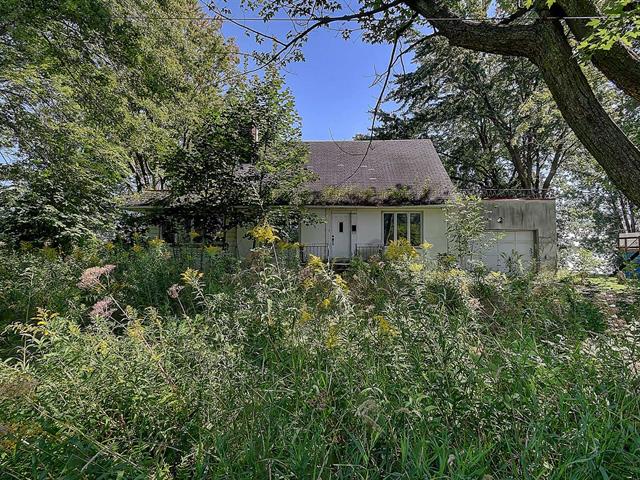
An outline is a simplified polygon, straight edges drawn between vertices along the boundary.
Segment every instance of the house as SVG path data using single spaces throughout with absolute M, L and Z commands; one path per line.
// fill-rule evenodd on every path
M 300 226 L 300 238 L 304 255 L 311 254 L 336 261 L 346 261 L 355 256 L 368 257 L 377 253 L 393 240 L 405 238 L 418 248 L 424 241 L 433 245 L 428 254 L 434 256 L 449 253 L 444 207 L 454 188 L 431 141 L 427 139 L 406 140 L 358 141 L 330 141 L 308 142 L 309 154 L 308 168 L 315 173 L 316 179 L 307 186 L 313 195 L 313 202 L 305 208 L 319 219 L 315 223 Z M 524 264 L 536 261 L 541 268 L 557 268 L 557 248 L 555 199 L 517 198 L 509 194 L 507 198 L 485 199 L 488 231 L 499 233 L 494 244 L 483 252 L 483 260 L 490 269 L 505 269 L 506 257 L 517 251 Z M 247 255 L 253 245 L 246 228 L 240 228 L 227 234 L 229 246 L 241 256 Z M 492 197 L 499 197 L 498 192 L 493 192 Z
M 427 254 L 435 257 L 449 252 L 444 206 L 455 189 L 431 141 L 427 139 L 408 140 L 348 141 L 323 141 L 307 143 L 309 151 L 308 167 L 316 178 L 307 185 L 311 198 L 305 209 L 317 220 L 301 226 L 299 234 L 303 259 L 311 254 L 337 262 L 347 262 L 355 256 L 367 258 L 382 251 L 391 241 L 405 238 L 419 249 L 424 242 L 432 244 Z M 488 231 L 499 233 L 494 243 L 482 253 L 482 259 L 490 269 L 504 269 L 507 259 L 516 252 L 523 263 L 545 268 L 556 268 L 557 258 L 555 200 L 548 198 L 517 198 L 514 194 L 503 195 L 493 192 L 485 202 Z M 239 256 L 245 257 L 255 245 L 247 234 L 251 226 L 233 228 L 226 232 L 227 248 Z M 129 208 L 143 209 L 168 193 L 149 192 Z

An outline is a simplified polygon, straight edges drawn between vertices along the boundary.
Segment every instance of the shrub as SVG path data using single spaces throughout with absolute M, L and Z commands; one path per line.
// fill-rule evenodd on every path
M 23 348 L 0 365 L 0 467 L 14 476 L 68 478 L 508 478 L 636 478 L 640 472 L 638 364 L 635 334 L 640 317 L 611 331 L 602 313 L 568 281 L 560 281 L 551 275 L 510 277 L 494 273 L 473 275 L 457 269 L 440 269 L 425 257 L 408 255 L 356 263 L 350 271 L 337 276 L 325 262 L 312 260 L 305 266 L 287 266 L 267 255 L 247 269 L 204 273 L 147 250 L 135 255 L 124 250 L 109 258 L 117 268 L 89 272 L 99 276 L 99 298 L 110 300 L 97 316 L 68 309 L 33 311 L 34 321 L 13 326 Z M 149 293 L 122 287 L 147 266 L 159 285 Z M 139 297 L 157 300 L 162 294 L 166 307 L 144 306 Z M 69 289 L 74 290 L 80 276 L 67 280 Z M 152 262 L 164 262 L 164 272 Z

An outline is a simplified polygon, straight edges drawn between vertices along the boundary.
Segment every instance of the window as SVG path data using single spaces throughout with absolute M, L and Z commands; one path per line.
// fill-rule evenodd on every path
M 396 212 L 394 213 L 383 213 L 383 233 L 384 245 L 388 245 L 392 241 L 404 238 L 408 240 L 413 245 L 420 245 L 422 242 L 422 217 L 421 213 L 413 212 L 414 213 Z

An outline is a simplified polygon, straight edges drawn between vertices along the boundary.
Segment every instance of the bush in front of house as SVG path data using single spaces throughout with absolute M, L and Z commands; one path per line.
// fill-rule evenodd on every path
M 607 318 L 571 284 L 549 276 L 470 275 L 458 269 L 446 269 L 417 254 L 357 263 L 351 270 L 338 276 L 321 259 L 313 257 L 301 268 L 272 259 L 268 249 L 240 270 L 225 264 L 212 275 L 177 263 L 150 249 L 145 259 L 127 251 L 110 254 L 101 265 L 90 262 L 66 285 L 87 308 L 36 305 L 32 320 L 10 327 L 23 346 L 0 366 L 0 468 L 14 476 L 68 478 L 583 478 L 636 478 L 640 472 L 637 333 L 638 318 L 610 327 Z M 148 292 L 118 286 L 142 279 L 137 272 L 148 268 L 159 285 Z

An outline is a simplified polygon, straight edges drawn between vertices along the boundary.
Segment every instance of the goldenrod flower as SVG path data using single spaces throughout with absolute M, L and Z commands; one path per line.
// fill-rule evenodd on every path
M 114 250 L 115 246 L 113 243 L 114 242 L 106 242 L 104 245 L 105 250 L 110 251 Z
M 336 347 L 338 344 L 339 339 L 338 334 L 338 327 L 336 324 L 333 324 L 329 325 L 328 333 L 326 343 L 327 348 L 331 349 Z
M 143 251 L 143 247 L 140 244 L 136 243 L 135 243 L 132 248 L 133 252 L 138 253 L 142 252 Z
M 192 241 L 200 237 L 200 234 L 196 231 L 192 229 L 189 233 L 189 236 Z
M 203 277 L 203 273 L 189 267 L 186 271 L 181 274 L 182 281 L 186 284 L 191 285 L 197 284 L 199 280 Z
M 275 229 L 266 222 L 262 225 L 256 226 L 249 232 L 252 237 L 259 242 L 272 244 L 280 239 L 275 233 Z
M 148 245 L 153 248 L 158 248 L 165 244 L 164 240 L 163 240 L 159 238 L 156 238 L 149 240 Z
M 323 309 L 327 309 L 331 306 L 331 302 L 330 298 L 326 298 L 321 302 L 321 306 Z
M 139 340 L 143 338 L 144 334 L 144 328 L 140 323 L 139 321 L 134 321 L 132 325 L 128 327 L 126 332 L 128 336 L 137 340 Z
M 336 285 L 345 292 L 348 292 L 349 288 L 347 282 L 338 274 L 337 276 L 336 274 L 334 280 Z
M 313 316 L 312 315 L 307 309 L 306 305 L 304 305 L 301 311 L 300 316 L 300 323 L 301 325 L 306 323 L 311 320 L 312 320 Z
M 315 270 L 319 270 L 324 269 L 324 263 L 321 258 L 310 253 L 309 257 L 308 264 L 311 268 Z
M 417 273 L 423 270 L 424 269 L 424 265 L 417 263 L 411 263 L 408 268 L 409 268 L 410 271 L 414 273 Z
M 384 335 L 394 336 L 398 336 L 398 330 L 394 327 L 381 315 L 374 315 L 374 319 L 378 324 L 379 332 Z
M 420 248 L 426 251 L 432 248 L 433 246 L 432 244 L 426 241 L 421 244 L 420 243 Z
M 400 260 L 406 258 L 412 258 L 417 256 L 418 254 L 414 247 L 410 244 L 408 240 L 404 238 L 402 238 L 396 241 L 391 241 L 386 250 L 384 255 L 386 259 L 391 261 Z
M 214 245 L 209 245 L 204 248 L 206 254 L 212 256 L 218 255 L 218 254 L 222 252 L 222 247 Z

